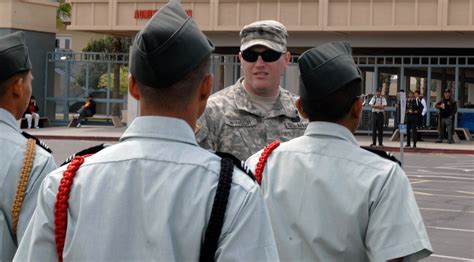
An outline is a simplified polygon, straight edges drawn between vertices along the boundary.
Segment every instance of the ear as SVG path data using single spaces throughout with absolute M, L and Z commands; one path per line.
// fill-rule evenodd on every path
M 287 68 L 289 63 L 291 59 L 291 55 L 289 51 L 285 53 L 284 56 L 285 64 L 285 68 Z
M 211 74 L 207 74 L 202 80 L 199 87 L 198 94 L 198 111 L 199 109 L 198 116 L 199 116 L 203 113 L 206 107 L 208 98 L 211 94 L 212 90 L 212 85 L 213 77 Z
M 23 97 L 24 90 L 23 87 L 23 78 L 19 77 L 13 81 L 11 86 L 12 94 L 15 97 Z
M 128 80 L 128 88 L 130 95 L 134 98 L 139 101 L 140 99 L 140 94 L 137 82 L 135 78 L 130 74 L 129 73 Z
M 362 111 L 363 103 L 361 98 L 359 97 L 353 104 L 350 112 L 350 116 L 355 119 L 360 119 L 362 116 Z
M 308 115 L 304 112 L 301 100 L 301 98 L 298 98 L 295 103 L 297 109 L 299 113 L 303 118 L 308 119 L 309 119 Z

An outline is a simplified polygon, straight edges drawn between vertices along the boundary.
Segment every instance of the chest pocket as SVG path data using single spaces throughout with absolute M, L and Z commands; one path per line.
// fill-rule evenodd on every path
M 255 127 L 257 124 L 257 120 L 253 118 L 236 118 L 234 119 L 227 119 L 225 120 L 225 124 L 231 127 Z

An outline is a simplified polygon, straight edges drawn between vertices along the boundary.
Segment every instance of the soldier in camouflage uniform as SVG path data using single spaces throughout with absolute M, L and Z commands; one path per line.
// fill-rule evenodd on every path
M 291 56 L 286 47 L 286 40 L 288 36 L 287 30 L 281 23 L 271 20 L 253 22 L 245 27 L 240 31 L 241 43 L 239 56 L 243 75 L 235 84 L 213 95 L 208 101 L 206 111 L 198 121 L 196 135 L 198 142 L 202 147 L 218 151 L 230 152 L 241 159 L 245 159 L 274 140 L 287 141 L 293 138 L 303 135 L 307 123 L 300 118 L 294 104 L 296 99 L 295 95 L 279 86 L 280 80 L 289 63 Z

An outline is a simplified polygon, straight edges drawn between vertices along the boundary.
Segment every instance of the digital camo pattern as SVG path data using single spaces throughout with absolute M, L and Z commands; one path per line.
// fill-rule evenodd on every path
M 303 135 L 307 125 L 306 121 L 300 118 L 294 105 L 296 99 L 295 95 L 284 89 L 280 88 L 280 95 L 274 107 L 270 112 L 266 113 L 258 111 L 251 103 L 241 83 L 243 79 L 241 77 L 236 84 L 222 90 L 210 97 L 205 113 L 201 116 L 197 123 L 196 136 L 198 143 L 205 148 L 230 153 L 236 156 L 240 159 L 245 160 L 268 144 L 275 140 L 284 141 Z

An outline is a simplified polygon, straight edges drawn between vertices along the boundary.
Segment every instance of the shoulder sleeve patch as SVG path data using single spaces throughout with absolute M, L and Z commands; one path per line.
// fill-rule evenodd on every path
M 30 139 L 34 139 L 36 141 L 36 145 L 40 146 L 42 148 L 48 152 L 48 153 L 52 153 L 52 151 L 47 144 L 40 140 L 36 137 L 32 135 L 25 132 L 22 132 L 22 134 L 25 138 Z
M 396 163 L 400 166 L 401 166 L 401 162 L 391 153 L 383 150 L 371 148 L 369 147 L 362 146 L 361 148 L 373 153 L 376 154 L 381 157 L 389 160 Z
M 70 163 L 76 156 L 82 156 L 90 154 L 94 154 L 111 145 L 107 144 L 100 144 L 80 151 L 68 157 L 60 166 L 66 165 Z

